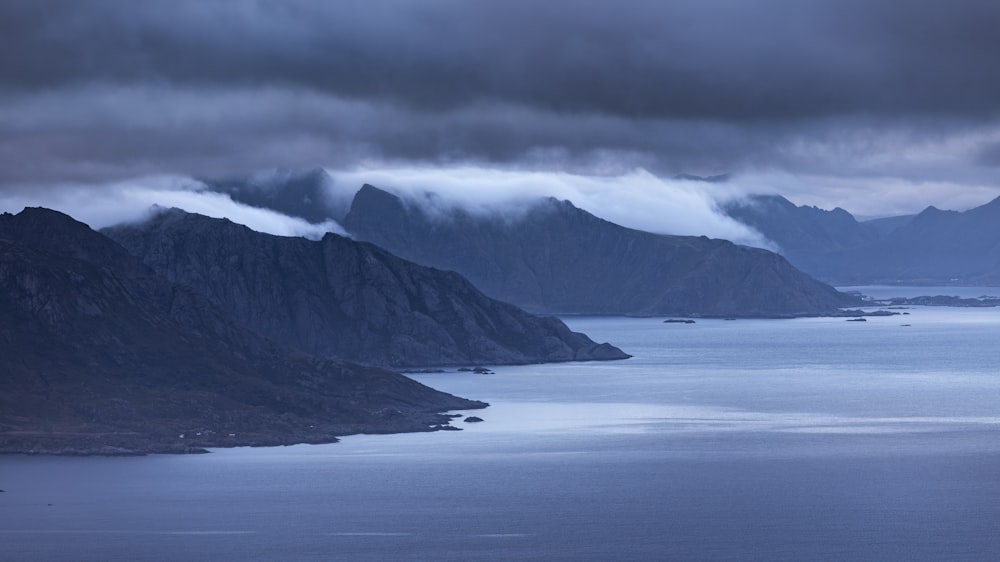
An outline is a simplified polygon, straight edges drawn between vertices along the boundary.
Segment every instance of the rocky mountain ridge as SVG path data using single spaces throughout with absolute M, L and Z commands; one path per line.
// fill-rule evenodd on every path
M 520 215 L 474 214 L 458 208 L 432 215 L 419 205 L 367 184 L 357 193 L 343 225 L 356 238 L 369 241 L 412 261 L 459 272 L 492 297 L 517 304 L 529 310 L 561 314 L 614 314 L 635 315 L 781 317 L 832 314 L 840 307 L 857 304 L 855 299 L 807 276 L 774 253 L 709 238 L 659 235 L 626 228 L 591 215 L 566 201 L 542 199 Z
M 338 435 L 429 430 L 445 426 L 449 418 L 437 412 L 486 406 L 430 389 L 400 374 L 287 350 L 242 327 L 192 289 L 164 280 L 114 242 L 64 214 L 44 209 L 26 209 L 17 215 L 0 215 L 0 426 L 0 452 L 75 454 L 138 454 L 152 452 L 197 452 L 206 447 L 332 442 Z
M 811 207 L 797 206 L 777 196 L 756 196 L 744 202 L 731 205 L 726 210 L 733 217 L 753 227 L 780 246 L 782 252 L 792 263 L 818 278 L 842 285 L 891 284 L 931 285 L 936 284 L 992 285 L 1000 284 L 1000 198 L 964 212 L 946 211 L 931 207 L 914 216 L 894 217 L 861 223 L 844 210 L 824 211 Z
M 560 320 L 531 316 L 516 307 L 487 297 L 456 273 L 420 266 L 399 258 L 378 247 L 329 233 L 320 241 L 263 234 L 232 222 L 174 210 L 163 211 L 145 223 L 108 228 L 103 231 L 164 277 L 196 289 L 223 310 L 247 326 L 283 344 L 323 356 L 335 356 L 362 363 L 396 367 L 491 364 L 517 364 L 541 362 L 622 359 L 629 356 L 609 344 L 597 344 L 584 335 L 572 332 Z

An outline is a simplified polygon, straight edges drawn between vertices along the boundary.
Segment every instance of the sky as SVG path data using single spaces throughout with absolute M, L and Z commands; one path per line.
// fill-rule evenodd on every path
M 1000 3 L 993 0 L 544 0 L 423 0 L 255 1 L 5 0 L 0 9 L 0 210 L 18 211 L 20 205 L 46 205 L 81 214 L 97 226 L 138 214 L 150 204 L 199 206 L 220 213 L 253 213 L 204 190 L 199 180 L 283 168 L 324 167 L 339 181 L 380 182 L 401 190 L 446 184 L 456 196 L 482 205 L 533 194 L 576 196 L 588 210 L 605 212 L 630 225 L 675 233 L 754 238 L 717 215 L 718 203 L 748 193 L 779 193 L 799 204 L 844 208 L 864 218 L 911 213 L 930 205 L 962 211 L 1000 196 Z M 286 234 L 313 228 L 282 217 L 258 214 L 256 220 Z M 726 186 L 673 179 L 679 174 L 731 174 Z

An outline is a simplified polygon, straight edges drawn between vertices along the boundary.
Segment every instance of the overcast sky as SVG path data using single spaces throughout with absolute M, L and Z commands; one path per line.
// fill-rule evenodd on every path
M 653 176 L 652 190 L 670 191 L 674 174 L 734 174 L 730 190 L 782 193 L 797 203 L 837 206 L 868 216 L 913 212 L 929 205 L 962 210 L 1000 196 L 1000 3 L 995 0 L 573 0 L 149 1 L 4 0 L 0 12 L 0 205 L 43 204 L 57 192 L 95 201 L 150 177 L 161 178 L 230 176 L 269 168 L 322 166 L 362 180 L 366 170 L 389 182 L 407 180 L 417 168 L 427 177 L 447 177 L 452 170 L 478 177 L 471 190 L 499 172 L 527 184 L 545 176 L 601 183 L 610 191 Z

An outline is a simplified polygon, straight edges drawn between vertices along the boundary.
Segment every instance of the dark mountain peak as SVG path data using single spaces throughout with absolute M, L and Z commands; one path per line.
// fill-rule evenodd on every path
M 233 222 L 227 218 L 217 218 L 189 212 L 176 208 L 158 208 L 143 221 L 131 223 L 124 223 L 105 228 L 100 231 L 110 239 L 118 243 L 124 237 L 137 230 L 152 232 L 167 232 L 182 231 L 188 233 L 192 237 L 220 237 L 228 239 L 240 238 L 254 231 L 244 225 Z M 177 250 L 163 246 L 168 245 L 174 246 L 178 241 L 159 240 L 156 246 L 144 248 L 143 252 L 153 251 L 160 252 L 172 252 Z M 130 252 L 131 256 L 142 255 L 134 247 L 128 247 L 122 251 Z
M 575 213 L 583 213 L 590 214 L 578 207 L 568 199 L 560 199 L 553 197 L 547 197 L 541 200 L 542 204 L 546 205 L 550 208 L 566 212 Z
M 915 216 L 908 226 L 911 228 L 925 228 L 928 223 L 938 223 L 959 217 L 962 213 L 955 211 L 940 209 L 932 205 L 926 208 Z
M 120 454 L 146 452 L 187 452 L 206 447 L 336 441 L 336 436 L 361 432 L 426 431 L 447 420 L 434 412 L 482 405 L 431 390 L 399 374 L 285 350 L 240 325 L 190 288 L 176 285 L 156 275 L 111 240 L 58 212 L 32 209 L 19 215 L 0 215 L 0 372 L 4 377 L 0 397 L 0 452 Z
M 568 202 L 544 197 L 524 213 L 506 221 L 501 216 L 468 214 L 448 220 L 397 207 L 398 214 L 367 212 L 357 205 L 343 226 L 356 238 L 373 242 L 415 262 L 462 273 L 489 296 L 547 313 L 744 315 L 756 316 L 829 312 L 847 300 L 845 296 L 793 269 L 785 260 L 769 252 L 736 246 L 730 242 L 699 237 L 668 236 L 638 231 L 606 221 Z
M 773 211 L 778 210 L 789 212 L 797 209 L 797 206 L 786 198 L 780 195 L 768 194 L 752 194 L 740 199 L 738 199 L 728 204 L 727 207 L 752 207 L 768 209 Z
M 553 197 L 546 197 L 537 200 L 531 207 L 527 216 L 528 220 L 539 220 L 546 216 L 550 218 L 557 217 L 562 220 L 572 221 L 591 224 L 601 224 L 609 228 L 632 230 L 627 227 L 616 224 L 599 217 L 588 211 L 577 206 L 571 201 L 567 199 L 560 199 Z
M 824 254 L 844 250 L 869 243 L 879 236 L 879 231 L 869 225 L 858 222 L 853 215 L 839 207 L 832 210 L 825 210 L 816 206 L 797 205 L 781 195 L 753 195 L 743 200 L 733 202 L 723 207 L 724 212 L 734 219 L 753 228 L 778 245 L 780 252 L 795 265 L 814 275 L 823 276 L 827 271 L 826 266 L 828 259 Z
M 730 216 L 756 229 L 778 245 L 793 264 L 822 279 L 846 285 L 910 282 L 916 284 L 952 283 L 979 284 L 994 284 L 1000 281 L 1000 196 L 983 205 L 963 212 L 943 210 L 931 205 L 915 215 L 888 217 L 859 222 L 849 213 L 839 208 L 829 211 L 808 207 L 779 208 L 762 205 L 732 205 L 724 208 Z
M 187 211 L 176 207 L 166 208 L 161 207 L 153 212 L 145 222 L 147 225 L 168 226 L 172 226 L 182 224 L 191 226 L 208 225 L 239 230 L 252 230 L 244 225 L 232 222 L 228 217 L 218 218 Z M 144 224 L 141 222 L 134 224 Z
M 918 220 L 946 220 L 950 222 L 975 221 L 979 221 L 993 217 L 1000 218 L 1000 196 L 984 204 L 965 211 L 941 210 L 934 206 L 929 206 L 914 217 Z
M 22 220 L 29 220 L 38 217 L 62 217 L 71 221 L 83 224 L 85 224 L 60 211 L 40 206 L 36 207 L 27 206 L 20 213 L 14 213 L 4 212 L 1 216 L 9 217 L 14 216 L 20 216 Z
M 321 242 L 325 242 L 329 240 L 338 240 L 346 238 L 338 233 L 326 232 L 323 236 L 319 241 Z
M 287 215 L 302 218 L 312 223 L 321 223 L 330 219 L 341 220 L 346 213 L 350 195 L 339 191 L 334 181 L 325 169 L 318 167 L 298 170 L 286 169 L 275 169 L 257 173 L 250 176 L 216 179 L 207 179 L 202 181 L 210 190 L 229 195 L 233 200 L 253 207 L 271 209 Z
M 15 215 L 4 213 L 0 218 L 0 238 L 5 238 L 42 251 L 71 257 L 116 268 L 121 275 L 127 274 L 133 277 L 150 275 L 151 271 L 143 265 L 118 244 L 106 237 L 98 234 L 87 225 L 62 212 L 41 207 L 29 207 Z
M 26 207 L 18 214 L 3 213 L 0 217 L 7 231 L 11 233 L 16 232 L 18 236 L 27 239 L 41 240 L 48 234 L 61 237 L 67 234 L 80 234 L 91 230 L 89 226 L 59 211 L 42 207 Z
M 195 287 L 226 312 L 257 331 L 281 343 L 319 355 L 341 357 L 364 363 L 397 366 L 460 364 L 501 364 L 623 358 L 628 356 L 612 347 L 613 354 L 581 334 L 573 333 L 559 320 L 534 317 L 515 307 L 486 297 L 458 274 L 422 266 L 401 259 L 378 247 L 331 234 L 318 241 L 269 235 L 207 217 L 190 216 L 180 221 L 127 225 L 106 231 L 160 274 L 176 282 Z M 366 192 L 379 198 L 374 187 Z
M 542 199 L 549 201 L 553 204 L 561 208 L 574 209 L 578 209 L 572 201 L 567 199 L 559 199 L 555 197 L 550 196 Z
M 377 194 L 392 195 L 391 193 L 368 183 L 364 183 L 356 196 L 364 193 L 367 195 Z
M 351 213 L 357 209 L 361 212 L 386 213 L 390 215 L 394 215 L 404 211 L 406 207 L 402 199 L 398 196 L 368 183 L 365 183 L 357 193 L 354 198 L 351 207 Z
M 778 213 L 786 217 L 797 214 L 813 217 L 825 217 L 843 221 L 857 222 L 856 218 L 843 208 L 837 207 L 831 210 L 827 210 L 814 205 L 797 205 L 785 197 L 777 194 L 752 194 L 741 200 L 737 200 L 725 206 L 726 209 L 749 208 L 756 210 L 760 213 Z
M 407 199 L 367 183 L 355 195 L 350 212 L 342 223 L 350 233 L 351 226 L 372 221 L 383 221 L 399 224 L 403 229 L 420 225 L 428 226 L 444 222 L 457 223 L 465 227 L 486 222 L 499 226 L 520 223 L 526 216 L 539 215 L 570 217 L 589 217 L 594 220 L 602 220 L 577 207 L 570 201 L 548 196 L 525 202 L 507 213 L 502 207 L 493 212 L 471 212 L 459 204 L 443 201 L 439 194 L 427 191 L 417 198 Z

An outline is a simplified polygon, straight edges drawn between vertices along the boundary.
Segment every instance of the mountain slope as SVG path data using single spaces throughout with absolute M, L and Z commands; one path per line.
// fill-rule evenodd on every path
M 860 224 L 844 210 L 824 211 L 811 207 L 797 207 L 783 198 L 753 197 L 748 202 L 727 207 L 727 212 L 735 218 L 753 227 L 781 246 L 781 251 L 792 263 L 818 278 L 840 284 L 912 283 L 917 284 L 959 283 L 964 284 L 1000 284 L 1000 198 L 965 212 L 943 211 L 931 206 L 915 216 L 889 218 Z
M 265 445 L 335 441 L 337 435 L 365 432 L 419 431 L 435 427 L 447 419 L 433 412 L 484 405 L 441 393 L 395 373 L 286 351 L 236 324 L 193 290 L 165 281 L 112 241 L 61 213 L 42 209 L 27 209 L 17 215 L 0 215 L 0 448 L 0 452 L 97 453 L 187 452 L 210 446 Z
M 830 211 L 808 206 L 797 206 L 783 197 L 774 195 L 757 195 L 727 204 L 723 209 L 729 216 L 753 228 L 778 245 L 780 253 L 797 267 L 814 276 L 816 271 L 823 271 L 830 253 L 860 246 L 877 240 L 880 235 L 878 230 L 864 223 L 860 223 L 848 212 L 840 208 Z
M 603 220 L 577 208 L 567 201 L 542 200 L 518 216 L 472 214 L 458 209 L 431 216 L 419 206 L 367 184 L 358 193 L 343 224 L 356 238 L 368 240 L 417 263 L 458 271 L 491 297 L 512 302 L 528 309 L 556 313 L 721 316 L 780 316 L 822 314 L 853 303 L 852 299 L 796 270 L 783 258 L 771 252 L 700 237 L 664 236 L 628 229 Z
M 902 281 L 916 283 L 949 283 L 994 285 L 1000 283 L 1000 197 L 986 204 L 963 212 L 945 211 L 930 207 L 875 242 L 830 256 L 831 275 L 835 273 L 849 281 L 862 281 L 868 283 L 896 283 Z
M 302 170 L 277 169 L 258 173 L 250 176 L 219 179 L 207 179 L 203 181 L 208 190 L 229 195 L 233 200 L 250 206 L 274 210 L 287 215 L 302 218 L 312 223 L 322 223 L 330 219 L 340 221 L 349 209 L 352 194 L 338 188 L 333 179 L 322 167 Z
M 146 223 L 109 228 L 104 231 L 166 278 L 193 287 L 235 318 L 274 340 L 319 355 L 340 357 L 369 364 L 403 366 L 502 364 L 626 358 L 625 354 L 608 344 L 598 345 L 582 334 L 572 332 L 558 319 L 534 317 L 510 305 L 487 298 L 458 274 L 419 266 L 396 257 L 378 247 L 329 234 L 320 241 L 264 235 L 232 222 L 171 210 L 158 215 Z
M 826 210 L 813 206 L 797 206 L 784 197 L 775 195 L 756 195 L 727 204 L 723 209 L 728 215 L 756 229 L 787 251 L 813 250 L 819 248 L 834 250 L 852 247 L 867 243 L 877 238 L 877 232 L 865 223 L 858 222 L 850 213 L 838 207 L 832 210 Z

